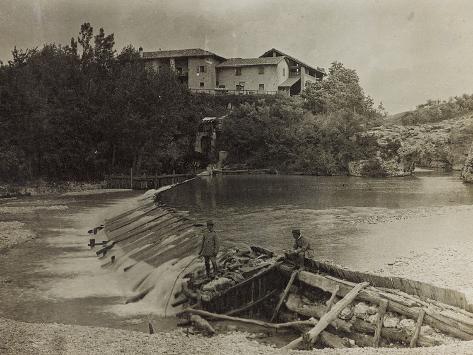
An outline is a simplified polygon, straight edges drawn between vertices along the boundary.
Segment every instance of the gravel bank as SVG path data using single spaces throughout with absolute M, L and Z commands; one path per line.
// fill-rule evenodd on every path
M 182 330 L 150 335 L 144 333 L 104 328 L 66 325 L 58 324 L 38 324 L 21 322 L 0 318 L 0 353 L 5 354 L 137 354 L 217 354 L 221 355 L 240 354 L 244 355 L 253 354 L 330 354 L 334 355 L 351 354 L 447 354 L 473 354 L 473 342 L 463 342 L 445 346 L 428 348 L 406 349 L 387 349 L 361 348 L 338 350 L 330 349 L 307 351 L 297 351 L 285 352 L 266 345 L 259 344 L 255 341 L 247 339 L 248 334 L 239 332 L 218 335 L 211 338 L 195 335 L 188 335 Z
M 26 228 L 24 223 L 17 221 L 10 221 L 6 222 L 0 222 L 0 254 L 10 248 L 18 244 L 22 243 L 35 237 L 35 235 L 33 232 Z

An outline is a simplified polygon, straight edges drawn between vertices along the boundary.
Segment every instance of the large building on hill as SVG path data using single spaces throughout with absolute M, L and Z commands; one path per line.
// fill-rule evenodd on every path
M 287 79 L 279 85 L 284 90 L 290 90 L 291 95 L 300 93 L 309 82 L 314 82 L 318 80 L 322 80 L 325 75 L 325 70 L 321 68 L 311 66 L 293 57 L 274 48 L 264 53 L 260 58 L 276 58 L 283 57 L 286 61 L 289 69 Z
M 150 52 L 144 52 L 140 47 L 140 54 L 147 66 L 156 70 L 167 68 L 175 72 L 182 83 L 186 85 L 194 92 L 221 93 L 252 94 L 270 94 L 283 93 L 289 95 L 298 95 L 308 83 L 318 80 L 322 80 L 325 75 L 324 69 L 308 65 L 297 59 L 273 48 L 257 58 L 233 58 L 227 59 L 214 53 L 201 49 L 165 50 Z
M 279 84 L 285 81 L 289 74 L 289 70 L 288 65 L 284 57 L 268 58 L 233 58 L 216 65 L 217 75 L 217 88 L 221 90 L 229 90 L 244 91 L 260 93 L 277 93 L 279 89 Z
M 191 89 L 204 90 L 215 90 L 217 81 L 215 67 L 226 59 L 214 53 L 201 49 L 165 50 L 150 52 L 143 52 L 140 47 L 140 53 L 147 66 L 156 70 L 166 68 L 175 71 L 180 81 Z

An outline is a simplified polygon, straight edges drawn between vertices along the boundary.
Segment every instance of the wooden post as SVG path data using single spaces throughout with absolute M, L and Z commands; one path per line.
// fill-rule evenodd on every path
M 89 245 L 91 249 L 95 247 L 95 239 L 89 239 Z
M 378 347 L 380 342 L 383 324 L 384 318 L 388 305 L 388 301 L 384 301 L 379 305 L 377 321 L 373 342 L 373 347 Z
M 277 317 L 278 313 L 281 306 L 285 300 L 294 281 L 299 271 L 300 270 L 297 270 L 292 273 L 288 283 L 286 287 L 281 295 L 278 303 L 276 307 L 270 320 L 272 323 Z
M 130 171 L 130 189 L 133 189 L 133 169 L 131 166 Z
M 154 328 L 151 322 L 148 322 L 149 332 L 149 334 L 153 334 L 155 333 Z
M 347 293 L 345 297 L 335 304 L 331 310 L 322 317 L 315 327 L 308 332 L 308 336 L 309 344 L 312 345 L 316 342 L 319 335 L 332 321 L 336 319 L 343 309 L 349 305 L 356 297 L 361 290 L 367 287 L 370 283 L 364 282 L 363 283 L 357 284 L 352 290 Z M 289 349 L 294 349 L 298 347 L 303 342 L 303 338 L 299 337 L 293 341 L 282 348 L 286 350 Z
M 419 313 L 419 315 L 417 319 L 416 326 L 414 333 L 410 342 L 410 347 L 412 348 L 417 346 L 417 342 L 420 334 L 421 328 L 423 321 L 425 313 L 425 310 L 422 309 Z

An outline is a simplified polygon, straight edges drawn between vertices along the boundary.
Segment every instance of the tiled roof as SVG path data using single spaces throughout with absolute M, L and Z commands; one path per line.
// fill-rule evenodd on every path
M 276 65 L 284 59 L 284 57 L 267 57 L 263 58 L 232 58 L 216 66 L 217 68 L 230 67 L 256 66 L 263 65 Z
M 261 58 L 264 58 L 264 56 L 269 54 L 274 51 L 278 53 L 281 56 L 287 57 L 287 58 L 292 60 L 296 62 L 302 66 L 315 70 L 324 75 L 326 75 L 325 70 L 326 69 L 311 66 L 291 56 L 286 54 L 279 50 L 274 48 L 273 48 L 269 50 L 262 55 Z
M 282 83 L 277 86 L 281 87 L 291 87 L 300 80 L 300 76 L 296 77 L 291 77 L 286 80 Z
M 214 56 L 222 60 L 226 59 L 216 54 L 199 48 L 193 49 L 169 50 L 164 50 L 149 52 L 143 52 L 143 58 L 146 59 L 171 58 L 182 57 L 205 57 Z

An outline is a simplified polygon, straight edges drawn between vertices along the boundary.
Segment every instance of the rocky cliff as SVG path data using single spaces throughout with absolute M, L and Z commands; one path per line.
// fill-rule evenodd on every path
M 352 161 L 348 164 L 349 175 L 354 176 L 383 177 L 395 177 L 411 175 L 415 167 L 416 152 L 403 142 L 401 134 L 395 130 L 383 129 L 382 128 L 365 132 L 356 138 L 359 144 L 374 144 L 374 149 L 372 157 L 368 159 Z
M 366 175 L 363 171 L 378 171 L 380 176 L 403 176 L 411 174 L 414 165 L 418 167 L 448 170 L 462 170 L 466 160 L 467 155 L 473 136 L 473 115 L 469 114 L 440 122 L 415 125 L 403 125 L 395 121 L 388 121 L 383 125 L 364 133 L 375 138 L 379 147 L 377 154 L 373 158 L 368 160 L 351 162 L 349 168 L 350 174 L 358 176 L 373 176 L 373 174 Z M 399 149 L 393 150 L 397 145 Z
M 473 183 L 473 143 L 470 148 L 469 153 L 463 168 L 461 176 L 464 182 Z

